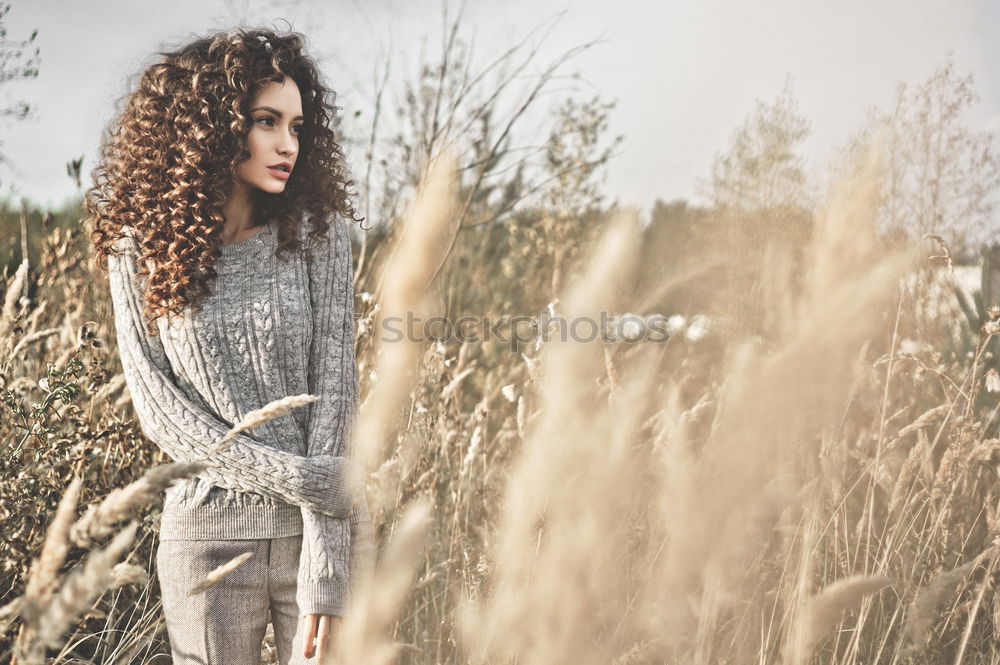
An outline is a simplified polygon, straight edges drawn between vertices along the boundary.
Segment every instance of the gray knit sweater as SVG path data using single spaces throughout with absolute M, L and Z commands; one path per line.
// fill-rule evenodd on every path
M 138 244 L 130 234 L 118 240 L 109 259 L 109 276 L 118 345 L 126 381 L 143 433 L 176 461 L 206 461 L 208 469 L 167 488 L 159 534 L 162 540 L 271 538 L 303 534 L 297 593 L 300 614 L 343 615 L 348 600 L 350 574 L 358 565 L 368 570 L 374 563 L 374 545 L 360 467 L 350 457 L 351 430 L 357 411 L 358 388 L 354 348 L 352 249 L 345 221 L 334 216 L 325 242 L 284 262 L 275 256 L 277 235 L 271 223 L 244 241 L 223 245 L 216 266 L 217 280 L 197 312 L 189 308 L 169 322 L 164 315 L 156 320 L 159 336 L 148 335 L 143 317 L 146 279 L 137 277 Z M 206 458 L 208 452 L 237 419 L 275 399 L 306 392 L 320 398 L 238 435 L 229 447 Z M 303 228 L 299 233 L 307 249 L 310 243 Z

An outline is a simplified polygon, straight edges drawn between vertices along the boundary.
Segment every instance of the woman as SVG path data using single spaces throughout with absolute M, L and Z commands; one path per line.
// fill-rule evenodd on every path
M 329 126 L 336 94 L 325 87 L 300 35 L 241 29 L 198 39 L 146 68 L 105 138 L 86 202 L 97 266 L 108 270 L 118 344 L 124 373 L 143 432 L 176 461 L 205 461 L 207 469 L 166 489 L 156 561 L 173 662 L 230 665 L 257 663 L 270 614 L 280 664 L 303 662 L 332 648 L 355 578 L 370 572 L 374 562 L 373 536 L 359 466 L 351 460 L 351 432 L 357 409 L 351 245 L 345 219 L 354 220 L 343 154 Z M 248 412 L 286 395 L 315 394 L 319 400 L 282 414 L 237 436 L 227 448 L 209 453 L 220 437 Z M 248 551 L 253 555 L 209 589 L 187 595 L 209 571 Z

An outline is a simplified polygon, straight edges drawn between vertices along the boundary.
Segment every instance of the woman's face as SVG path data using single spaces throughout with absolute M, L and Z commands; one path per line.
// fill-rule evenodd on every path
M 244 184 L 271 193 L 279 194 L 284 191 L 287 180 L 294 168 L 299 151 L 299 136 L 303 121 L 301 95 L 297 84 L 288 76 L 281 82 L 268 82 L 254 99 L 250 108 L 252 124 L 247 140 L 250 157 L 236 167 L 236 178 Z M 286 165 L 287 171 L 274 168 L 282 164 Z

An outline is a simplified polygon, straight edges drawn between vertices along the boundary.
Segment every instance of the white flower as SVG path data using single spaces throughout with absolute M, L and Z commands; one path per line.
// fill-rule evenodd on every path
M 990 368 L 985 376 L 985 385 L 987 392 L 992 393 L 1000 392 L 1000 375 L 995 368 Z
M 684 330 L 686 324 L 686 320 L 684 316 L 676 313 L 668 318 L 667 325 L 668 332 L 672 334 L 676 334 Z
M 556 312 L 554 307 L 559 301 L 557 299 L 547 304 L 547 310 L 550 317 L 555 318 L 558 316 Z
M 642 319 L 631 313 L 627 313 L 622 316 L 624 320 L 620 325 L 620 331 L 623 338 L 629 340 L 637 340 L 642 336 L 644 329 L 644 325 Z
M 509 384 L 501 387 L 501 392 L 506 399 L 510 402 L 514 402 L 516 398 L 514 390 L 514 384 Z
M 708 333 L 707 318 L 702 315 L 696 315 L 693 319 L 685 334 L 686 338 L 691 341 L 697 341 L 703 338 Z

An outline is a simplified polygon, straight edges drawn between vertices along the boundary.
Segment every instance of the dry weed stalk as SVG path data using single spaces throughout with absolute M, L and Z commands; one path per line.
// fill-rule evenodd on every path
M 63 578 L 57 575 L 69 549 L 68 536 L 80 492 L 81 480 L 75 477 L 61 498 L 41 552 L 31 568 L 25 586 L 25 594 L 6 606 L 2 612 L 6 623 L 16 614 L 22 618 L 22 624 L 13 648 L 13 661 L 21 665 L 39 664 L 44 662 L 45 648 L 58 648 L 64 634 L 89 608 L 95 599 L 116 584 L 146 580 L 131 567 L 118 569 L 118 560 L 132 543 L 138 525 L 134 520 L 114 537 L 106 547 L 90 553 L 85 560 Z
M 86 512 L 71 528 L 68 534 L 69 541 L 78 547 L 91 548 L 95 542 L 108 536 L 116 525 L 129 517 L 138 509 L 159 500 L 163 491 L 176 480 L 190 477 L 207 468 L 204 462 L 175 462 L 153 467 L 147 470 L 143 476 L 123 488 L 115 488 L 99 503 L 88 506 Z
M 60 333 L 62 329 L 56 328 L 50 328 L 42 330 L 35 331 L 21 338 L 12 349 L 10 353 L 10 358 L 19 358 L 31 345 L 49 338 Z
M 942 404 L 928 410 L 914 421 L 901 429 L 888 441 L 884 449 L 886 451 L 890 450 L 900 441 L 913 432 L 929 427 L 935 422 L 940 419 L 946 419 L 950 415 L 954 408 L 952 404 Z
M 892 489 L 888 506 L 888 514 L 895 514 L 903 507 L 909 503 L 910 494 L 919 470 L 926 462 L 931 449 L 930 442 L 926 434 L 922 429 L 918 429 L 917 443 L 911 448 L 904 463 L 899 472 L 895 483 Z
M 691 643 L 689 635 L 711 636 L 717 619 L 736 609 L 707 595 L 712 588 L 739 589 L 759 552 L 745 546 L 747 535 L 739 526 L 750 522 L 763 502 L 778 501 L 790 507 L 803 506 L 798 492 L 821 473 L 840 473 L 835 458 L 829 472 L 817 464 L 821 443 L 841 417 L 852 387 L 858 350 L 876 327 L 878 314 L 917 255 L 916 250 L 885 255 L 873 235 L 872 203 L 877 183 L 878 161 L 872 160 L 838 185 L 816 216 L 814 234 L 804 251 L 806 268 L 801 291 L 793 304 L 782 299 L 769 311 L 785 313 L 773 321 L 778 334 L 769 348 L 736 340 L 725 362 L 725 379 L 717 395 L 718 406 L 710 429 L 698 454 L 688 450 L 678 425 L 664 427 L 675 438 L 662 445 L 662 468 L 666 479 L 661 505 L 670 536 L 652 572 L 652 586 L 664 600 L 645 610 L 661 617 L 661 626 L 677 653 L 692 662 L 711 662 L 722 657 Z M 768 486 L 775 477 L 789 480 L 776 486 L 785 496 L 778 500 Z M 750 628 L 738 636 L 754 645 L 758 645 Z M 695 609 L 666 600 L 686 596 Z M 807 602 L 804 592 L 790 595 L 791 602 Z M 761 650 L 776 640 L 760 635 Z M 699 612 L 702 602 L 714 603 L 710 612 Z M 708 587 L 704 575 L 711 569 L 714 586 Z M 724 567 L 713 564 L 722 558 Z
M 420 497 L 406 507 L 377 567 L 352 581 L 352 593 L 349 608 L 339 634 L 333 657 L 340 663 L 365 663 L 371 665 L 387 665 L 397 660 L 399 651 L 405 648 L 419 650 L 413 645 L 394 643 L 393 628 L 399 618 L 399 613 L 412 589 L 413 576 L 421 564 L 425 537 L 431 523 L 432 501 Z
M 429 164 L 427 175 L 416 198 L 398 225 L 399 232 L 380 281 L 382 285 L 381 307 L 373 326 L 377 330 L 388 316 L 404 322 L 412 314 L 425 322 L 433 314 L 430 297 L 430 282 L 446 251 L 454 207 L 455 177 L 455 160 L 447 151 Z M 405 336 L 401 341 L 379 346 L 373 371 L 376 377 L 391 377 L 391 381 L 374 379 L 359 413 L 355 442 L 355 457 L 365 470 L 380 467 L 395 453 L 406 467 L 417 452 L 415 441 L 394 451 L 392 443 L 396 437 L 396 412 L 411 394 L 416 376 L 415 371 L 421 357 L 421 343 Z M 397 495 L 396 487 L 385 487 L 381 496 L 387 503 Z M 393 476 L 387 476 L 382 479 L 388 482 Z
M 806 601 L 790 632 L 791 637 L 788 644 L 790 655 L 786 661 L 790 665 L 799 665 L 809 661 L 817 644 L 834 630 L 845 612 L 857 609 L 865 598 L 895 583 L 892 578 L 882 575 L 856 575 L 849 578 L 832 583 Z
M 939 607 L 947 600 L 954 597 L 956 591 L 966 580 L 971 572 L 984 562 L 988 562 L 985 584 L 989 581 L 989 576 L 995 564 L 1000 545 L 994 545 L 976 556 L 973 560 L 949 570 L 940 572 L 933 577 L 928 584 L 920 589 L 913 598 L 908 609 L 902 631 L 901 643 L 903 647 L 901 655 L 905 657 L 915 655 L 923 646 L 939 614 Z
M 29 265 L 27 259 L 23 259 L 5 291 L 3 307 L 0 311 L 0 338 L 8 347 L 12 338 L 11 331 L 18 314 L 18 304 L 27 282 L 28 270 Z
M 610 403 L 603 390 L 595 396 L 594 384 L 608 372 L 601 341 L 583 342 L 555 337 L 543 348 L 537 369 L 539 409 L 537 422 L 528 426 L 520 457 L 515 460 L 506 483 L 507 509 L 497 530 L 492 593 L 486 600 L 462 598 L 459 619 L 463 644 L 473 664 L 514 657 L 525 664 L 558 662 L 605 663 L 623 650 L 608 633 L 600 642 L 593 641 L 603 626 L 613 626 L 630 615 L 629 598 L 621 597 L 626 585 L 620 549 L 629 526 L 623 517 L 638 501 L 629 479 L 635 478 L 642 461 L 632 453 L 656 377 L 655 363 L 638 360 L 643 352 L 616 367 L 618 399 Z M 638 246 L 637 222 L 630 210 L 619 215 L 587 264 L 586 273 L 571 285 L 560 313 L 569 320 L 617 308 L 621 285 L 633 269 Z
M 79 501 L 82 479 L 74 477 L 61 498 L 55 515 L 47 531 L 42 550 L 29 572 L 25 587 L 25 593 L 0 609 L 0 626 L 5 632 L 14 618 L 21 617 L 23 622 L 20 634 L 21 644 L 34 643 L 31 635 L 45 635 L 49 646 L 59 646 L 54 642 L 83 612 L 74 602 L 80 603 L 82 598 L 94 599 L 106 589 L 128 584 L 146 584 L 145 570 L 125 563 L 114 564 L 114 560 L 133 539 L 136 523 L 131 523 L 131 535 L 123 539 L 120 532 L 101 553 L 93 553 L 65 579 L 59 578 L 58 571 L 64 564 L 70 545 L 91 549 L 97 541 L 113 534 L 113 527 L 133 514 L 137 509 L 158 499 L 161 491 L 176 479 L 189 477 L 204 468 L 204 463 L 173 463 L 152 468 L 142 477 L 124 488 L 116 489 L 100 503 L 90 505 L 82 517 L 74 523 L 73 515 Z
M 137 579 L 130 568 L 123 571 L 117 568 L 119 559 L 128 549 L 134 540 L 139 523 L 132 521 L 120 532 L 115 535 L 106 547 L 92 552 L 86 558 L 83 563 L 70 572 L 42 614 L 37 633 L 41 642 L 50 648 L 58 648 L 65 631 L 73 625 L 100 595 L 120 581 L 130 582 Z
M 224 577 L 228 575 L 253 556 L 253 552 L 245 552 L 233 558 L 212 570 L 202 579 L 197 582 L 188 593 L 188 595 L 195 595 L 203 592 L 219 583 Z
M 240 433 L 254 428 L 294 408 L 316 401 L 319 397 L 308 394 L 286 396 L 270 402 L 262 407 L 248 412 L 225 434 L 207 454 L 211 455 L 227 448 L 231 441 Z

